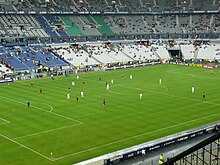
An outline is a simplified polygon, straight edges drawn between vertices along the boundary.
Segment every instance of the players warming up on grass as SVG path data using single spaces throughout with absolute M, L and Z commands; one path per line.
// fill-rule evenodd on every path
M 84 97 L 84 92 L 79 93 L 81 94 L 81 97 Z
M 143 97 L 143 93 L 140 93 L 139 96 L 139 97 L 141 101 Z
M 192 93 L 195 93 L 195 89 L 193 85 L 192 88 Z
M 123 80 L 124 78 L 124 74 L 123 73 L 121 77 L 122 77 Z
M 159 79 L 159 83 L 161 86 L 162 82 L 162 79 Z
M 27 104 L 28 108 L 29 108 L 31 103 L 28 99 Z
M 78 104 L 79 99 L 78 94 L 76 97 L 76 101 Z
M 77 80 L 79 80 L 79 76 L 77 74 Z
M 111 78 L 111 84 L 115 83 L 114 82 L 113 78 L 112 80 Z
M 106 86 L 107 91 L 108 90 L 110 89 L 110 85 L 108 83 Z
M 75 82 L 73 80 L 72 85 L 73 86 L 75 86 Z
M 205 98 L 206 98 L 206 94 L 207 93 L 203 92 L 202 97 Z
M 70 85 L 69 87 L 68 85 L 68 91 L 72 90 L 71 89 Z
M 130 75 L 130 79 L 133 79 L 133 75 Z
M 102 103 L 103 106 L 107 105 L 106 104 L 106 100 L 104 99 Z
M 69 101 L 70 97 L 70 94 L 67 94 L 67 98 Z
M 41 95 L 43 91 L 41 87 L 40 89 L 40 93 Z
M 103 80 L 101 79 L 103 78 L 99 77 L 99 81 Z

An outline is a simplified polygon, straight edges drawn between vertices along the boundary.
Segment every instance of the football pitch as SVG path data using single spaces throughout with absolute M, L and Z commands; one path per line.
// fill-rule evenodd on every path
M 214 70 L 182 66 L 170 65 L 159 65 L 121 70 L 80 73 L 78 81 L 76 75 L 62 76 L 55 77 L 55 79 L 47 78 L 19 81 L 9 85 L 4 84 L 0 86 L 0 164 L 5 165 L 68 165 L 135 145 L 199 126 L 220 120 L 220 70 L 216 69 Z M 110 90 L 106 90 L 106 83 L 110 84 Z M 193 85 L 195 88 L 195 93 L 190 92 Z M 28 109 L 27 102 L 29 99 L 31 104 Z M 140 93 L 143 93 L 143 98 L 138 97 Z M 70 86 L 73 80 L 76 86 Z M 84 93 L 84 97 L 80 97 L 82 90 Z M 70 100 L 67 99 L 67 94 L 70 94 Z M 105 98 L 106 106 L 102 105 Z M 132 73 L 133 79 L 128 78 Z M 75 96 L 79 97 L 78 104 Z M 203 92 L 207 93 L 204 99 Z M 159 79 L 163 81 L 159 85 Z M 40 88 L 42 88 L 42 94 L 40 94 Z M 114 84 L 110 83 L 113 78 Z M 72 87 L 68 91 L 68 86 Z

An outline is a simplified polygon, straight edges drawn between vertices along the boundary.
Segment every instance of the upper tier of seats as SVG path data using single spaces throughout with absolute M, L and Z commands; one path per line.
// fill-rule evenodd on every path
M 87 11 L 109 11 L 113 12 L 118 11 L 163 11 L 186 10 L 190 11 L 197 10 L 219 10 L 219 1 L 217 0 L 160 0 L 116 0 L 114 5 L 111 0 L 87 0 L 83 2 L 85 3 L 81 3 L 77 0 L 54 0 L 49 2 L 45 1 L 28 0 L 18 1 L 14 0 L 14 3 L 10 3 L 10 1 L 2 0 L 0 10 L 15 11 Z
M 124 36 L 135 35 L 167 34 L 165 35 L 174 34 L 208 34 L 206 33 L 219 34 L 220 32 L 220 16 L 215 14 L 211 15 L 205 14 L 201 14 L 199 15 L 140 15 L 113 15 L 97 16 L 91 15 L 70 16 L 48 15 L 41 16 L 23 15 L 0 15 L 0 37 L 29 37 L 42 38 L 55 37 L 53 38 L 62 37 L 75 37 L 82 36 L 80 37 L 97 36 L 111 36 L 120 35 Z

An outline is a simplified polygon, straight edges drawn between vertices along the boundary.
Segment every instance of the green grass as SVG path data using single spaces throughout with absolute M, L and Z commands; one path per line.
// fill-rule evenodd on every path
M 49 78 L 21 81 L 8 85 L 0 85 L 0 164 L 9 165 L 68 165 L 94 157 L 128 147 L 192 128 L 216 121 L 220 120 L 220 88 L 219 84 L 220 78 L 220 70 L 213 70 L 213 76 L 208 69 L 169 65 L 159 65 L 146 67 L 112 71 L 103 71 L 80 74 L 80 80 L 76 80 L 76 75 L 55 77 L 54 81 Z M 106 91 L 105 84 L 112 79 L 114 79 L 114 84 L 110 86 L 110 91 Z M 80 91 L 84 91 L 85 98 L 80 98 L 77 104 L 74 96 L 80 95 Z M 76 86 L 69 92 L 68 87 L 74 81 Z M 107 99 L 107 106 L 102 106 L 102 99 Z M 193 84 L 195 87 L 195 94 L 191 94 L 191 88 Z M 32 106 L 28 109 L 26 104 L 29 99 Z M 143 100 L 139 99 L 139 92 L 143 92 Z M 71 100 L 66 99 L 67 93 L 71 93 Z M 205 90 L 207 96 L 204 100 L 202 94 Z M 41 86 L 43 89 L 43 94 L 38 93 Z M 133 74 L 133 80 L 129 79 L 129 74 Z M 162 85 L 158 85 L 160 77 L 162 80 Z M 122 74 L 126 75 L 124 79 L 120 78 Z M 85 80 L 85 84 L 81 83 Z

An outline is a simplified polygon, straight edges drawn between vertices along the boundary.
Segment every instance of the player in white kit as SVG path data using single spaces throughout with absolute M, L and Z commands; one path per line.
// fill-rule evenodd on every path
M 193 85 L 192 88 L 192 93 L 195 93 L 195 89 Z
M 141 93 L 139 95 L 141 101 L 143 97 L 143 94 Z
M 111 81 L 112 85 L 114 82 L 114 80 L 112 78 Z
M 70 94 L 67 94 L 67 98 L 69 101 L 70 97 Z
M 110 88 L 109 84 L 107 84 L 106 87 L 107 90 L 111 89 Z

